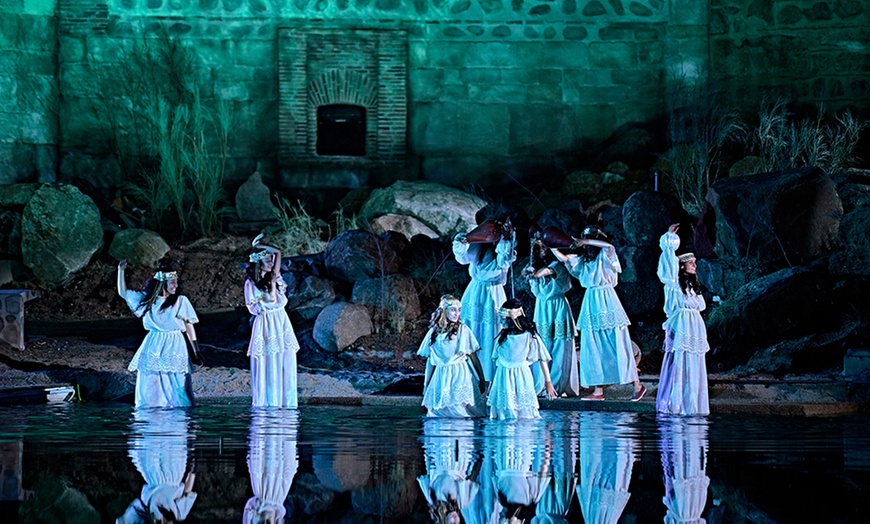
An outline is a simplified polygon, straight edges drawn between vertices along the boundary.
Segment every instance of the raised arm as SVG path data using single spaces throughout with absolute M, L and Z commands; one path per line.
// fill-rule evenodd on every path
M 657 275 L 661 282 L 667 285 L 678 285 L 678 278 L 679 262 L 675 252 L 681 243 L 677 232 L 680 224 L 674 224 L 669 227 L 668 231 L 661 237 L 660 242 L 661 253 L 657 270 Z
M 117 289 L 118 293 L 121 297 L 126 299 L 127 292 L 127 288 L 125 278 L 125 270 L 128 264 L 127 260 L 121 260 L 118 265 L 117 285 Z
M 613 245 L 607 242 L 599 240 L 593 239 L 587 239 L 576 239 L 575 243 L 578 246 L 588 245 L 601 248 L 607 251 L 609 256 L 615 253 L 615 249 Z
M 510 238 L 503 238 L 497 243 L 495 248 L 498 268 L 509 268 L 516 259 L 516 253 L 515 249 L 516 243 L 516 235 L 515 231 L 510 234 Z

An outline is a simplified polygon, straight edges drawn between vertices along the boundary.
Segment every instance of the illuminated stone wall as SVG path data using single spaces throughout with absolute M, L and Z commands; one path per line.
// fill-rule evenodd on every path
M 59 102 L 53 119 L 17 91 L 17 105 L 0 113 L 0 145 L 20 156 L 1 180 L 32 179 L 46 169 L 35 167 L 38 150 L 58 167 L 60 180 L 86 179 L 97 186 L 110 186 L 120 181 L 106 144 L 97 139 L 99 123 L 87 108 L 96 95 L 80 79 L 90 68 L 113 63 L 135 44 L 164 30 L 185 42 L 199 57 L 198 81 L 204 97 L 231 102 L 234 118 L 229 164 L 230 184 L 242 181 L 259 164 L 286 186 L 348 186 L 387 183 L 397 178 L 425 178 L 452 184 L 496 182 L 501 173 L 549 173 L 577 160 L 577 152 L 603 138 L 624 123 L 649 121 L 667 111 L 667 91 L 674 80 L 711 72 L 734 103 L 753 104 L 764 87 L 787 87 L 798 97 L 809 98 L 814 88 L 824 84 L 837 104 L 867 105 L 867 13 L 848 0 L 826 2 L 707 0 L 95 0 L 0 0 L 19 25 L 12 32 L 26 40 L 11 40 L 7 15 L 0 24 L 1 43 L 17 54 L 4 62 L 46 80 L 56 71 L 56 92 L 48 81 L 43 94 Z M 368 99 L 358 93 L 349 98 L 364 99 L 375 121 L 367 131 L 367 157 L 360 159 L 322 159 L 312 155 L 310 103 L 331 59 L 343 53 L 312 42 L 338 42 L 344 34 L 358 34 L 369 60 L 364 66 L 331 66 L 347 85 L 375 86 Z M 15 72 L 0 87 L 8 92 L 21 76 Z M 31 54 L 44 64 L 29 72 Z M 33 13 L 17 13 L 27 6 Z

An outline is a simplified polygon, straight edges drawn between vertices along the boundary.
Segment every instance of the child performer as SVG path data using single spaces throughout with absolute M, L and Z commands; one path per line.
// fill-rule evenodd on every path
M 571 288 L 570 276 L 564 266 L 558 262 L 548 249 L 539 240 L 533 243 L 531 266 L 523 273 L 528 277 L 531 290 L 536 297 L 534 319 L 537 331 L 553 358 L 550 373 L 555 390 L 561 397 L 574 397 L 579 396 L 580 385 L 574 335 L 576 329 L 570 306 L 565 295 Z M 540 394 L 544 392 L 544 379 L 537 367 L 533 372 L 536 390 Z
M 135 392 L 135 407 L 190 407 L 195 405 L 191 383 L 191 367 L 185 335 L 189 338 L 195 358 L 199 358 L 199 349 L 194 324 L 199 321 L 188 298 L 178 294 L 178 277 L 171 260 L 162 259 L 154 276 L 147 281 L 142 292 L 127 289 L 125 274 L 128 261 L 122 260 L 118 266 L 117 291 L 137 318 L 141 318 L 147 333 L 142 343 L 128 366 L 129 370 L 137 373 Z
M 555 256 L 566 265 L 569 271 L 586 290 L 577 322 L 581 335 L 580 354 L 580 382 L 583 387 L 594 387 L 593 393 L 582 400 L 604 400 L 603 385 L 634 383 L 634 391 L 630 401 L 640 401 L 647 389 L 640 383 L 630 338 L 627 327 L 630 323 L 615 290 L 621 268 L 614 246 L 603 240 L 607 237 L 598 227 L 590 226 L 585 229 L 581 239 L 576 240 L 576 245 L 583 248 L 581 255 L 564 255 L 557 249 L 552 250 Z
M 251 365 L 252 406 L 263 406 L 297 408 L 298 404 L 297 389 L 297 362 L 296 355 L 299 345 L 285 308 L 288 301 L 286 295 L 287 286 L 280 273 L 281 253 L 277 248 L 260 243 L 261 235 L 255 239 L 245 272 L 244 290 L 246 306 L 254 317 L 248 353 Z
M 427 359 L 424 386 L 423 406 L 427 408 L 429 417 L 477 417 L 486 415 L 486 409 L 483 398 L 487 385 L 483 377 L 483 370 L 477 355 L 480 348 L 471 330 L 460 322 L 461 302 L 453 295 L 444 295 L 431 318 L 430 328 L 422 342 L 417 354 Z
M 492 356 L 496 364 L 496 368 L 488 401 L 490 408 L 490 418 L 503 420 L 539 418 L 539 404 L 530 367 L 532 363 L 538 362 L 545 381 L 545 389 L 549 399 L 556 399 L 556 392 L 551 381 L 547 363 L 551 358 L 545 346 L 536 331 L 535 325 L 523 312 L 522 305 L 518 299 L 509 299 L 498 312 L 504 323 L 504 327 L 499 334 Z
M 691 252 L 678 256 L 674 253 L 681 243 L 677 232 L 679 225 L 674 223 L 660 239 L 661 254 L 657 272 L 659 278 L 664 285 L 666 321 L 663 326 L 665 331 L 664 356 L 656 401 L 657 412 L 684 415 L 709 415 L 709 405 L 705 354 L 709 349 L 705 324 L 700 314 L 706 307 L 696 272 L 696 258 Z
M 481 358 L 484 374 L 481 380 L 492 381 L 493 372 L 491 356 L 495 337 L 498 329 L 498 308 L 506 299 L 504 288 L 512 264 L 516 257 L 515 248 L 515 233 L 509 223 L 502 224 L 491 221 L 486 221 L 467 234 L 458 234 L 453 241 L 453 250 L 455 258 L 460 264 L 468 265 L 471 280 L 462 297 L 462 320 L 471 330 L 481 347 Z

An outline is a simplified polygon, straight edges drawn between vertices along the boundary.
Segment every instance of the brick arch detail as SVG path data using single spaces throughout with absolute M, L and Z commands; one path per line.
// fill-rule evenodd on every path
M 350 70 L 334 69 L 323 74 L 318 78 L 308 83 L 308 101 L 309 107 L 316 108 L 324 105 L 339 104 L 347 104 L 373 108 L 377 105 L 378 92 L 376 83 L 370 76 L 361 72 Z

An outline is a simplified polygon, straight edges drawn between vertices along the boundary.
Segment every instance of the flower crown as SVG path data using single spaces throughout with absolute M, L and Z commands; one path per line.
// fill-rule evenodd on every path
M 451 295 L 446 295 L 441 297 L 439 307 L 445 310 L 452 306 L 457 306 L 457 305 L 461 306 L 461 301 L 455 297 Z
M 688 252 L 690 253 L 685 253 L 680 255 L 677 257 L 679 262 L 681 263 L 685 263 L 687 262 L 696 260 L 694 253 Z
M 255 252 L 251 253 L 249 258 L 250 262 L 258 262 L 267 259 L 272 254 L 266 250 L 255 251 Z
M 524 315 L 524 312 L 521 306 L 518 308 L 511 309 L 505 308 L 499 308 L 499 315 L 504 318 L 515 319 L 519 317 Z
M 162 271 L 155 272 L 154 279 L 159 281 L 164 282 L 175 279 L 177 279 L 177 272 L 175 271 L 166 272 Z

